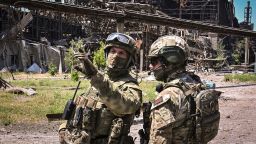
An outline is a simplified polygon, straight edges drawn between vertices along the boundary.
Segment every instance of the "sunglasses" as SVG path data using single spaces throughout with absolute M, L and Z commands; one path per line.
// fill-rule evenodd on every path
M 154 66 L 159 63 L 160 59 L 161 58 L 156 57 L 152 57 L 151 59 L 150 57 L 150 64 L 152 64 Z
M 128 45 L 132 47 L 135 46 L 135 40 L 133 40 L 133 38 L 129 36 L 125 35 L 121 33 L 113 33 L 109 35 L 106 40 L 107 43 L 115 42 L 119 42 L 119 43 Z

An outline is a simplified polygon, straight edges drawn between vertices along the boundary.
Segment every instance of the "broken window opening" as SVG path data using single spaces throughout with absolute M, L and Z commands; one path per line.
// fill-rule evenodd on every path
M 30 55 L 30 65 L 32 65 L 34 63 L 35 59 L 34 60 L 34 55 Z
M 11 61 L 11 66 L 15 65 L 18 66 L 18 55 L 10 55 Z

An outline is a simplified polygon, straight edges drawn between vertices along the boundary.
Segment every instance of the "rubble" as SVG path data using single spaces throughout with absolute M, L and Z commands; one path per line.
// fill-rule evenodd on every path
M 25 94 L 29 96 L 35 95 L 37 93 L 34 89 L 30 88 L 26 88 L 16 87 L 13 86 L 9 83 L 0 77 L 0 89 L 2 89 L 7 92 L 9 93 L 20 94 Z
M 26 89 L 28 88 L 15 87 L 11 87 L 4 90 L 9 93 L 20 94 L 25 94 L 29 96 L 31 96 L 37 94 L 37 92 L 31 88 Z
M 0 77 L 0 90 L 1 88 L 5 89 L 13 87 L 12 85 Z

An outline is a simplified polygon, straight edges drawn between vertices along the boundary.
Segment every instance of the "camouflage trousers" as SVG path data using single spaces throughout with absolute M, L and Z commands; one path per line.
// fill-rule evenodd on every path
M 82 130 L 75 130 L 77 129 L 71 130 L 65 129 L 61 129 L 59 132 L 59 140 L 61 144 L 90 144 L 90 139 L 91 139 L 89 134 L 86 132 Z
M 124 136 L 122 140 L 118 141 L 109 141 L 108 136 L 95 139 L 92 139 L 90 135 L 86 132 L 82 130 L 78 131 L 79 130 L 75 130 L 61 129 L 59 132 L 59 138 L 60 144 L 134 144 L 134 141 L 132 137 L 130 136 Z

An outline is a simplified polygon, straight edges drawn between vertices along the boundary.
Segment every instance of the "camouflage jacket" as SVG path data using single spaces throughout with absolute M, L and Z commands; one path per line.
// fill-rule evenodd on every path
M 189 85 L 194 85 L 200 82 L 195 80 L 187 73 L 183 73 L 180 77 L 170 81 L 164 84 L 164 89 L 159 93 L 154 102 L 151 111 L 150 119 L 151 119 L 150 141 L 148 142 L 151 144 L 157 144 L 162 143 L 160 144 L 183 143 L 190 143 L 189 140 L 190 128 L 192 125 L 192 121 L 188 119 L 190 115 L 189 108 L 189 103 L 185 93 L 180 87 L 179 89 L 180 82 L 184 82 Z
M 138 86 L 136 80 L 129 75 L 125 77 L 119 78 L 114 80 L 109 78 L 108 75 L 97 74 L 97 75 L 91 78 L 91 88 L 87 92 L 80 96 L 76 98 L 75 102 L 77 104 L 75 113 L 72 119 L 68 120 L 67 127 L 63 129 L 62 133 L 65 133 L 62 139 L 67 143 L 84 143 L 88 144 L 115 143 L 133 143 L 132 137 L 129 137 L 128 134 L 134 118 L 135 112 L 140 109 L 142 97 L 142 92 Z
M 111 79 L 106 75 L 97 74 L 96 76 L 92 77 L 91 81 L 91 85 L 95 88 L 96 88 L 99 94 L 100 101 L 105 104 L 112 113 L 116 116 L 123 116 L 129 114 L 133 114 L 140 108 L 142 100 L 142 92 L 139 87 L 137 83 L 137 80 L 132 77 L 133 76 L 128 75 L 125 77 L 118 78 L 114 80 Z

